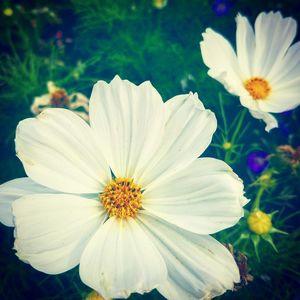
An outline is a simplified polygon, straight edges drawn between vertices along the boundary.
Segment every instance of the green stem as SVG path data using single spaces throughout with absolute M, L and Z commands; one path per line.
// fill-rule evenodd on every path
M 259 210 L 260 202 L 260 200 L 264 192 L 265 188 L 264 186 L 261 186 L 258 191 L 254 202 L 252 206 L 252 211 Z
M 223 121 L 224 125 L 224 129 L 226 137 L 228 134 L 228 130 L 226 117 L 224 109 L 223 100 L 222 94 L 220 93 L 218 94 L 219 98 L 220 108 Z
M 245 109 L 243 109 L 239 117 L 239 119 L 236 127 L 233 133 L 231 140 L 229 141 L 231 144 L 233 146 L 237 137 L 237 136 L 239 133 L 242 125 L 245 118 L 245 117 L 247 110 Z M 232 153 L 232 148 L 226 152 L 225 157 L 224 159 L 226 163 L 230 163 L 230 161 Z
M 224 161 L 229 164 L 230 164 L 231 150 L 229 150 L 231 149 L 227 150 L 225 156 Z
M 234 144 L 236 138 L 239 132 L 244 120 L 247 110 L 245 109 L 243 109 L 239 118 L 239 120 L 235 130 L 233 134 L 230 142 L 233 144 Z

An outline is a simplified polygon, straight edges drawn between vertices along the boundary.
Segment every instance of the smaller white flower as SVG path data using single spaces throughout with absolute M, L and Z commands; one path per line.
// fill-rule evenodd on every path
M 278 126 L 276 119 L 269 113 L 278 113 L 293 109 L 300 104 L 300 41 L 291 46 L 297 32 L 297 22 L 292 18 L 283 18 L 280 12 L 275 12 L 266 13 L 262 12 L 257 17 L 255 22 L 254 31 L 247 18 L 238 14 L 236 18 L 237 25 L 236 38 L 236 54 L 229 42 L 221 35 L 209 28 L 203 34 L 204 39 L 200 44 L 201 51 L 204 63 L 209 67 L 208 74 L 215 79 L 222 83 L 229 92 L 240 97 L 240 101 L 242 105 L 248 108 L 253 117 L 261 119 L 267 124 L 266 131 Z
M 58 87 L 51 81 L 47 82 L 48 93 L 41 96 L 35 98 L 31 106 L 31 112 L 35 115 L 37 115 L 47 108 L 64 108 L 68 109 L 72 111 L 81 117 L 86 121 L 88 121 L 88 117 L 89 107 L 88 105 L 89 101 L 87 97 L 80 93 L 73 93 L 69 95 L 67 93 L 64 89 Z

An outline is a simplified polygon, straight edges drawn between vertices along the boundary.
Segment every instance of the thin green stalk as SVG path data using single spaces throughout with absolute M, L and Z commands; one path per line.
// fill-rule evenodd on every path
M 284 223 L 288 220 L 300 214 L 300 211 L 297 211 L 284 218 L 280 220 L 282 224 L 283 223 Z
M 260 204 L 260 200 L 264 192 L 265 188 L 264 186 L 261 186 L 258 191 L 254 202 L 252 206 L 252 211 L 259 210 Z
M 245 109 L 243 109 L 240 116 L 237 126 L 233 134 L 231 139 L 231 143 L 234 144 L 236 138 L 239 132 L 244 120 L 247 110 Z
M 221 93 L 219 91 L 218 97 L 219 95 L 219 100 L 221 113 L 224 125 L 225 134 L 228 135 L 228 130 L 226 117 L 223 104 L 223 98 Z
M 236 139 L 238 134 L 239 134 L 241 128 L 247 111 L 245 108 L 241 113 L 239 117 L 239 119 L 236 127 L 233 133 L 231 140 L 229 141 L 233 146 L 234 144 Z M 225 162 L 230 163 L 231 155 L 232 153 L 232 149 L 230 149 L 226 152 L 225 157 Z

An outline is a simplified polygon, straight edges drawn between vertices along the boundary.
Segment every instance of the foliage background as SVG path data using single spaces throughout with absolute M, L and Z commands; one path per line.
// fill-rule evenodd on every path
M 269 243 L 262 241 L 258 244 L 259 260 L 255 252 L 245 219 L 233 228 L 216 235 L 219 240 L 228 243 L 247 254 L 250 272 L 255 278 L 253 282 L 236 292 L 228 292 L 220 299 L 300 299 L 300 273 L 299 186 L 299 165 L 290 167 L 279 159 L 276 164 L 270 163 L 264 174 L 271 173 L 272 180 L 261 183 L 259 175 L 254 173 L 247 167 L 247 154 L 258 149 L 277 156 L 277 145 L 289 144 L 295 148 L 299 145 L 299 108 L 288 114 L 279 114 L 280 128 L 265 134 L 263 124 L 251 117 L 247 111 L 244 118 L 238 99 L 226 93 L 222 86 L 208 76 L 199 51 L 199 43 L 206 28 L 211 27 L 225 36 L 233 43 L 235 39 L 235 16 L 239 11 L 253 22 L 260 11 L 280 10 L 285 15 L 300 20 L 300 2 L 295 0 L 277 1 L 242 0 L 238 1 L 221 1 L 171 0 L 163 10 L 155 8 L 151 0 L 115 0 L 7 1 L 1 0 L 0 41 L 1 52 L 0 61 L 0 120 L 1 164 L 0 183 L 26 174 L 15 155 L 14 146 L 14 136 L 17 123 L 24 118 L 31 117 L 30 106 L 35 96 L 47 93 L 46 84 L 50 79 L 69 92 L 82 92 L 89 97 L 93 84 L 99 79 L 110 81 L 117 74 L 138 84 L 149 79 L 165 100 L 175 95 L 192 91 L 198 93 L 205 106 L 216 112 L 219 126 L 212 145 L 204 155 L 225 159 L 245 182 L 248 197 L 254 200 L 260 187 L 265 186 L 260 208 L 268 212 L 278 211 L 273 220 L 274 226 L 289 233 L 289 235 L 272 234 L 278 252 L 274 251 Z M 18 260 L 13 251 L 13 229 L 0 225 L 0 299 L 10 300 L 29 299 L 83 299 L 90 290 L 80 282 L 77 268 L 61 275 L 51 276 L 40 273 Z M 155 290 L 146 296 L 133 295 L 130 299 L 163 299 Z M 216 3 L 224 3 L 227 12 L 220 17 L 216 12 Z M 232 149 L 226 150 L 222 145 L 226 142 L 232 142 Z M 13 15 L 7 15 L 6 8 L 12 8 Z M 251 210 L 251 202 L 246 208 Z

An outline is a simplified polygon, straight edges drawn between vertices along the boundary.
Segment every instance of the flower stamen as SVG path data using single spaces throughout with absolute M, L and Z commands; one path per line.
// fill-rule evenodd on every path
M 142 196 L 141 187 L 134 183 L 132 179 L 124 178 L 117 178 L 111 181 L 105 188 L 102 194 L 99 195 L 99 197 L 103 206 L 108 212 L 110 217 L 114 216 L 122 219 L 131 217 L 135 218 L 138 212 L 141 207 L 141 203 Z
M 258 77 L 254 77 L 245 81 L 244 84 L 245 89 L 247 90 L 254 100 L 263 100 L 267 98 L 270 93 L 271 89 L 270 85 L 269 84 L 265 79 Z

